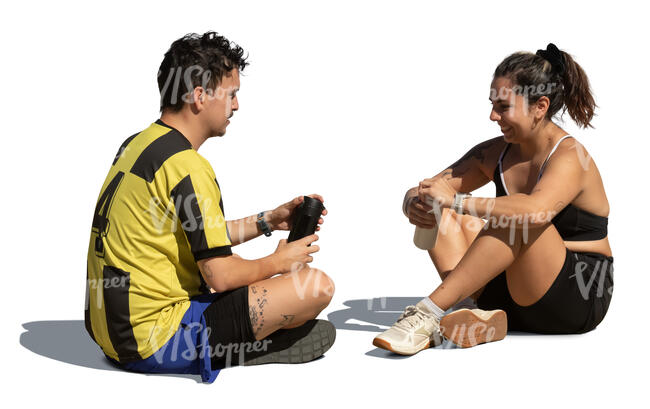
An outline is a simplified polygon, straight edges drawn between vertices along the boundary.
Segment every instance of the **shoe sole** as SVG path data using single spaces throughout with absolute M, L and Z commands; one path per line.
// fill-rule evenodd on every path
M 411 349 L 404 349 L 402 350 L 394 348 L 389 342 L 383 339 L 379 338 L 375 338 L 373 341 L 373 345 L 379 348 L 381 348 L 400 355 L 410 356 L 430 347 L 431 341 L 429 340 L 422 346 Z
M 462 309 L 446 315 L 442 318 L 440 325 L 441 331 L 444 337 L 456 345 L 462 348 L 468 348 L 484 343 L 498 341 L 504 339 L 507 333 L 507 316 L 504 310 L 495 310 L 488 313 L 480 315 L 468 309 Z
M 275 363 L 296 364 L 308 362 L 318 358 L 328 351 L 335 342 L 336 334 L 336 328 L 329 321 L 321 320 L 311 320 L 299 327 L 291 329 L 285 329 L 281 335 L 285 339 L 290 339 L 290 345 L 280 350 L 267 353 L 244 362 L 244 366 L 248 366 Z M 275 334 L 271 334 L 267 339 L 273 340 Z M 271 348 L 273 348 L 273 343 L 271 343 Z

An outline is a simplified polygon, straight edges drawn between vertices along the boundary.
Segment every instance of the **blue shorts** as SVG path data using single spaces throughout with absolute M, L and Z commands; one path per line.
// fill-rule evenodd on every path
M 149 357 L 139 361 L 119 363 L 111 358 L 107 358 L 122 369 L 136 372 L 147 373 L 182 374 L 200 374 L 204 383 L 213 383 L 223 366 L 220 358 L 213 358 L 211 352 L 215 347 L 215 343 L 224 344 L 244 341 L 248 342 L 255 340 L 253 335 L 248 312 L 248 286 L 227 292 L 202 294 L 190 300 L 190 306 L 182 319 L 178 329 L 171 339 Z

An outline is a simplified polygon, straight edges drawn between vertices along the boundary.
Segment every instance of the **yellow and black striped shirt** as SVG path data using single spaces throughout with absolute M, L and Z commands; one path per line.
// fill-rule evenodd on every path
M 101 190 L 94 214 L 88 252 L 85 321 L 89 334 L 108 356 L 121 362 L 128 362 L 147 358 L 167 342 L 176 331 L 184 314 L 190 306 L 189 299 L 207 290 L 200 274 L 196 261 L 204 258 L 231 254 L 231 243 L 225 221 L 221 193 L 213 170 L 209 162 L 198 153 L 181 133 L 158 120 L 145 130 L 130 137 L 121 145 Z

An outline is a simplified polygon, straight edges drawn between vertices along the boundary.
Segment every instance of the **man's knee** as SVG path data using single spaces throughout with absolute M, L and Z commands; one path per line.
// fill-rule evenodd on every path
M 317 304 L 323 308 L 324 308 L 330 303 L 332 298 L 334 294 L 335 289 L 333 280 L 323 271 L 319 269 L 315 268 L 310 268 L 313 275 L 313 280 L 312 293 L 317 299 Z
M 318 307 L 325 308 L 330 302 L 333 296 L 335 289 L 334 282 L 326 273 L 319 269 L 307 267 L 297 272 L 292 274 L 293 283 L 298 296 L 302 299 Z
M 318 270 L 319 274 L 321 278 L 318 284 L 318 291 L 320 298 L 324 301 L 326 307 L 330 303 L 335 291 L 335 286 L 333 280 L 326 274 L 322 270 Z

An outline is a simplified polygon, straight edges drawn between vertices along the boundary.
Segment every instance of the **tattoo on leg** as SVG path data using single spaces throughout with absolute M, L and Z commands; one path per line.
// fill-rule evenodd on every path
M 254 334 L 256 335 L 261 332 L 263 328 L 265 323 L 264 314 L 264 307 L 268 301 L 266 297 L 268 292 L 264 287 L 260 287 L 261 293 L 255 286 L 251 286 L 251 290 L 254 294 L 258 295 L 255 300 L 255 305 L 249 307 L 249 312 L 251 316 L 251 325 L 252 325 Z
M 258 317 L 257 312 L 255 306 L 249 306 L 249 314 L 251 322 L 251 325 L 254 330 L 257 325 L 259 320 Z
M 281 314 L 283 318 L 281 325 L 284 326 L 291 324 L 294 320 L 295 319 L 295 315 L 287 314 Z

